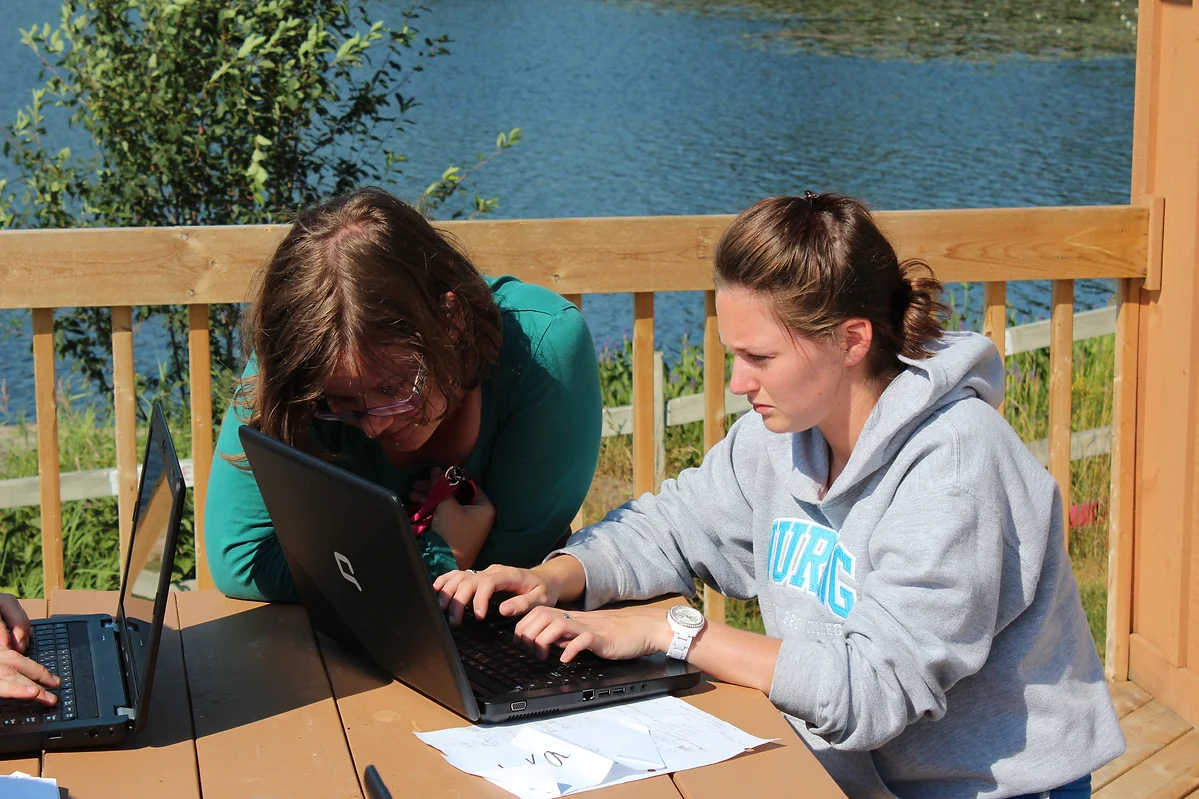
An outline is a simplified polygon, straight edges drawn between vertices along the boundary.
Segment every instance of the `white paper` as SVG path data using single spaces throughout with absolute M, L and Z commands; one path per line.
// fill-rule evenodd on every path
M 676 698 L 662 697 L 537 720 L 499 725 L 458 728 L 415 734 L 424 742 L 440 750 L 452 766 L 488 780 L 523 799 L 553 799 L 597 787 L 611 785 L 720 762 L 770 741 L 751 735 Z
M 60 799 L 56 779 L 34 777 L 19 771 L 15 771 L 9 776 L 0 776 L 0 795 L 6 799 Z

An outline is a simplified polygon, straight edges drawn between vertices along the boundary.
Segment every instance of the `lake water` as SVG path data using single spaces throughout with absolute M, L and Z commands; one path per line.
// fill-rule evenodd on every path
M 750 46 L 751 36 L 770 27 L 769 21 L 694 14 L 598 0 L 440 0 L 423 20 L 424 33 L 450 33 L 452 55 L 436 60 L 408 86 L 421 103 L 414 127 L 394 145 L 411 159 L 407 175 L 392 189 L 412 199 L 450 164 L 469 164 L 476 152 L 491 150 L 497 132 L 520 126 L 526 139 L 487 166 L 480 174 L 480 192 L 501 198 L 500 218 L 732 213 L 769 194 L 838 191 L 862 197 L 879 209 L 905 209 L 1124 203 L 1129 197 L 1134 68 L 1131 57 L 1092 61 L 900 62 L 801 54 L 782 47 Z M 38 62 L 20 43 L 15 28 L 57 19 L 57 2 L 5 3 L 10 29 L 0 37 L 0 121 L 10 122 L 36 82 Z M 9 417 L 32 410 L 32 361 L 29 354 L 28 323 L 21 314 L 0 312 L 0 320 L 26 331 L 0 339 L 0 378 L 7 387 Z M 656 338 L 670 356 L 684 332 L 702 328 L 702 295 L 679 293 L 658 296 Z M 629 295 L 588 297 L 584 309 L 597 343 L 618 342 L 631 326 L 632 304 Z M 1023 284 L 1009 291 L 1012 304 L 1030 320 L 1047 315 L 1049 288 L 1043 284 Z M 154 372 L 164 355 L 160 336 L 150 329 L 135 338 L 139 371 Z M 1079 310 L 1107 304 L 1112 288 L 1104 281 L 1081 282 L 1076 293 Z M 399 4 L 380 2 L 383 13 Z

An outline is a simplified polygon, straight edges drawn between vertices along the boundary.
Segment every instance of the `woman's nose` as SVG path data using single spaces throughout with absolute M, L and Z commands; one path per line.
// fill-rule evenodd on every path
M 386 417 L 379 417 L 367 414 L 360 420 L 360 426 L 364 433 L 370 438 L 377 438 L 389 425 L 390 419 Z
M 736 395 L 744 395 L 749 393 L 753 388 L 753 380 L 746 375 L 745 367 L 734 357 L 729 385 L 730 392 Z

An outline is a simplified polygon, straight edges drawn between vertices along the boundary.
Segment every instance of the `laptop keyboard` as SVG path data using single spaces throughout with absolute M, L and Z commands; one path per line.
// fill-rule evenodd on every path
M 32 628 L 33 636 L 26 653 L 29 658 L 38 662 L 63 681 L 56 692 L 59 700 L 57 705 L 49 707 L 28 700 L 0 699 L 0 731 L 28 724 L 96 718 L 99 714 L 93 679 L 91 653 L 86 622 L 67 623 L 33 623 Z
M 517 620 L 500 616 L 494 606 L 484 620 L 476 620 L 468 609 L 460 626 L 452 629 L 455 644 L 467 668 L 485 675 L 483 682 L 497 691 L 507 692 L 570 685 L 603 678 L 603 668 L 609 663 L 584 650 L 570 664 L 563 664 L 553 653 L 544 661 L 538 659 L 535 654 L 513 640 L 513 631 Z

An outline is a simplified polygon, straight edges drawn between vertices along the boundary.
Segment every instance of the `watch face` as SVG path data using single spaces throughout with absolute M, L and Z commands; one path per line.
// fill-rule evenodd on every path
M 673 621 L 683 626 L 697 628 L 703 626 L 705 620 L 703 614 L 694 608 L 687 605 L 677 605 L 670 608 L 669 613 Z

